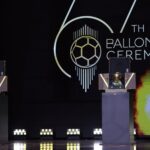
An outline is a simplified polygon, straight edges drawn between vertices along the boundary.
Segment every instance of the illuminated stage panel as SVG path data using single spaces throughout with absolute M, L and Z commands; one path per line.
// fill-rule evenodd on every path
M 14 143 L 13 147 L 14 145 L 13 150 L 27 150 L 27 144 L 25 143 Z
M 136 118 L 136 122 L 138 127 L 138 131 L 139 135 L 150 135 L 150 71 L 146 73 L 141 79 L 141 86 L 137 89 L 136 96 L 136 107 L 137 111 Z
M 51 142 L 49 143 L 41 143 L 40 146 L 40 150 L 53 150 L 53 143 Z
M 74 142 L 73 144 L 72 142 L 70 143 L 71 142 L 67 143 L 67 148 L 65 149 L 70 150 L 80 150 L 80 143 Z

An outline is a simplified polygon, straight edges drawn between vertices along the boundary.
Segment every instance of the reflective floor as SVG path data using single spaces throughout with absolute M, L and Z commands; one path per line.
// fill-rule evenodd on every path
M 24 142 L 18 141 L 20 142 L 13 142 L 5 144 L 0 144 L 0 150 L 150 150 L 150 141 L 149 144 L 147 140 L 147 142 L 137 142 L 136 144 L 130 145 L 102 145 L 100 141 L 87 140 L 75 141 L 65 141 L 59 140 L 61 141 L 32 141 Z

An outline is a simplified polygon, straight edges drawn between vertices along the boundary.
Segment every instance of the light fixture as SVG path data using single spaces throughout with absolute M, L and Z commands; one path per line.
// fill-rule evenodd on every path
M 138 134 L 136 133 L 136 129 L 134 129 L 134 135 Z
M 102 129 L 100 128 L 95 128 L 93 131 L 93 135 L 102 135 Z
M 50 143 L 41 143 L 40 146 L 40 150 L 53 150 L 53 143 L 52 142 Z
M 26 150 L 27 148 L 27 147 L 26 143 L 14 143 L 13 150 Z
M 65 134 L 70 135 L 80 135 L 80 129 L 75 129 L 71 128 L 73 129 L 69 128 L 71 129 L 67 129 L 67 133 Z
M 13 135 L 18 136 L 23 136 L 27 135 L 27 133 L 25 129 L 16 129 L 13 131 Z
M 41 129 L 40 134 L 42 136 L 52 136 L 53 134 L 53 130 L 51 129 Z
M 80 150 L 80 143 L 75 143 L 77 142 L 73 143 L 72 142 L 70 143 L 71 142 L 67 143 L 67 150 Z
M 137 150 L 137 146 L 136 145 L 132 146 L 134 147 L 134 150 Z
M 94 149 L 95 150 L 103 150 L 103 146 L 101 145 L 99 144 L 101 143 L 94 143 L 94 147 L 93 145 Z

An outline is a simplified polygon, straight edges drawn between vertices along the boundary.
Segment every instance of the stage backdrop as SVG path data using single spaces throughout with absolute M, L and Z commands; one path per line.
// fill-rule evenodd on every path
M 76 84 L 79 91 L 81 91 L 81 95 L 88 95 L 88 93 L 92 92 L 91 96 L 94 98 L 98 97 L 94 94 L 97 89 L 96 84 L 94 87 L 94 79 L 97 82 L 98 73 L 104 72 L 108 72 L 108 61 L 109 57 L 127 57 L 131 59 L 131 65 L 132 71 L 137 74 L 137 87 L 134 106 L 135 110 L 135 122 L 137 129 L 139 135 L 150 135 L 150 127 L 149 129 L 150 121 L 150 72 L 149 74 L 150 66 L 150 42 L 149 33 L 150 29 L 149 26 L 150 22 L 147 18 L 148 6 L 149 2 L 144 0 L 144 2 L 135 0 L 123 1 L 120 2 L 116 0 L 112 2 L 108 0 L 102 2 L 96 1 L 84 1 L 73 0 L 68 8 L 66 14 L 62 20 L 62 23 L 55 38 L 53 48 L 54 56 L 57 67 L 64 76 Z
M 135 114 L 134 115 L 136 127 L 139 135 L 150 135 L 150 55 L 150 22 L 149 18 L 150 4 L 150 0 L 106 0 L 102 1 L 96 0 L 62 0 L 64 1 L 57 0 L 53 1 L 43 0 L 33 0 L 29 2 L 25 1 L 18 2 L 13 0 L 12 5 L 4 3 L 4 19 L 5 23 L 4 30 L 5 47 L 8 51 L 4 54 L 8 59 L 9 90 L 10 94 L 10 120 L 11 131 L 15 128 L 27 128 L 32 133 L 31 137 L 36 134 L 39 128 L 50 127 L 58 129 L 63 129 L 71 127 L 77 127 L 82 129 L 87 128 L 101 127 L 101 93 L 98 89 L 98 73 L 108 73 L 108 61 L 109 57 L 129 57 L 131 60 L 131 71 L 137 73 L 137 89 L 133 97 Z M 8 40 L 8 36 L 11 32 L 11 39 Z

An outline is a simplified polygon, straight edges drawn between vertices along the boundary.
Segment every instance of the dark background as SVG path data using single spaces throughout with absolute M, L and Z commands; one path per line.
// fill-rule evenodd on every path
M 60 138 L 65 137 L 65 130 L 68 128 L 79 128 L 83 131 L 82 136 L 85 137 L 92 137 L 92 129 L 101 126 L 101 94 L 98 90 L 98 81 L 96 76 L 88 93 L 84 93 L 75 75 L 73 68 L 71 68 L 71 74 L 74 74 L 74 78 L 72 79 L 67 78 L 58 68 L 55 62 L 53 54 L 53 44 L 57 33 L 59 29 L 71 3 L 71 0 L 62 0 L 64 1 L 56 0 L 52 1 L 48 0 L 33 0 L 27 1 L 23 0 L 21 1 L 16 0 L 12 1 L 3 1 L 2 4 L 2 39 L 3 37 L 0 59 L 4 59 L 7 60 L 7 72 L 9 79 L 9 120 L 10 138 L 13 139 L 12 131 L 17 128 L 25 128 L 28 132 L 28 138 L 38 138 L 40 129 L 43 128 L 52 128 L 57 132 L 56 137 Z M 114 36 L 118 36 L 122 25 L 132 3 L 132 0 L 122 0 L 124 1 L 116 0 L 115 1 L 107 0 L 101 1 L 97 0 L 91 1 L 83 0 L 77 1 L 70 15 L 69 19 L 83 15 L 91 15 L 99 17 L 107 22 L 116 32 Z M 143 37 L 149 35 L 150 28 L 150 22 L 148 18 L 150 2 L 148 0 L 144 1 L 138 1 L 133 13 L 130 18 L 124 33 L 124 37 L 139 37 L 131 32 L 130 24 L 146 24 L 146 33 L 142 34 Z M 150 60 L 138 62 L 136 61 L 132 62 L 132 71 L 137 72 L 138 78 L 148 69 L 150 68 Z M 101 72 L 108 72 L 108 61 L 102 58 L 98 65 L 97 75 Z M 101 38 L 107 36 L 100 33 Z M 68 68 L 72 66 L 71 61 Z M 67 43 L 67 37 L 65 40 Z

